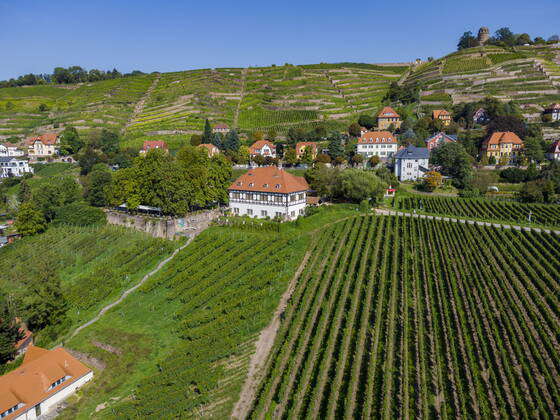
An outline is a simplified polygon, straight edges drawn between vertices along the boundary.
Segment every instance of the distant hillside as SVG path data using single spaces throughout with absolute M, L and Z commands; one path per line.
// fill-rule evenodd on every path
M 409 85 L 420 85 L 421 105 L 444 105 L 477 101 L 487 96 L 491 96 L 504 101 L 513 100 L 522 106 L 528 118 L 537 118 L 545 105 L 560 100 L 560 47 L 551 45 L 505 48 L 493 46 L 465 49 L 434 61 L 415 66 L 404 82 Z
M 0 140 L 16 135 L 22 138 L 36 132 L 52 130 L 69 123 L 82 131 L 104 127 L 121 131 L 125 136 L 125 146 L 139 147 L 143 139 L 156 136 L 165 138 L 173 145 L 183 142 L 192 134 L 201 132 L 206 117 L 214 123 L 222 122 L 243 132 L 273 129 L 283 134 L 291 127 L 310 127 L 320 124 L 332 129 L 343 129 L 361 113 L 374 113 L 379 107 L 392 81 L 420 87 L 421 105 L 427 109 L 463 102 L 475 101 L 490 95 L 505 101 L 513 100 L 521 104 L 527 118 L 537 118 L 544 105 L 560 100 L 560 47 L 553 45 L 504 48 L 493 46 L 464 49 L 439 59 L 410 67 L 402 64 L 380 65 L 351 63 L 273 66 L 267 67 L 203 69 L 179 72 L 145 75 L 73 85 L 50 85 L 0 89 Z

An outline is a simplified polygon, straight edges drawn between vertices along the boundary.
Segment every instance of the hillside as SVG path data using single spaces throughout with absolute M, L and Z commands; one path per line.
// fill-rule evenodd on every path
M 421 89 L 421 105 L 437 106 L 482 100 L 488 95 L 504 101 L 512 100 L 521 105 L 527 118 L 538 118 L 544 106 L 560 99 L 560 46 L 546 46 L 516 47 L 508 50 L 494 46 L 490 46 L 467 49 L 453 53 L 443 58 L 415 66 L 403 82 L 407 85 L 419 85 Z

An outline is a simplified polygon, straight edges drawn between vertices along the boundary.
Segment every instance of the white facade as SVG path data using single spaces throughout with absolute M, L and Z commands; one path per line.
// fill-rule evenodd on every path
M 300 216 L 304 216 L 306 205 L 306 191 L 287 193 L 253 192 L 229 190 L 229 208 L 233 215 L 246 216 L 257 218 L 281 218 L 287 220 L 294 220 Z
M 400 181 L 406 181 L 410 180 L 415 181 L 423 177 L 425 172 L 419 167 L 428 168 L 429 159 L 417 159 L 401 158 L 396 160 L 395 165 L 395 174 Z
M 28 160 L 20 160 L 13 157 L 0 157 L 0 178 L 16 177 L 20 177 L 27 173 L 33 173 L 33 168 L 29 167 Z
M 17 146 L 12 145 L 0 144 L 0 157 L 15 157 L 22 156 L 24 155 L 24 151 L 17 148 Z
M 369 158 L 375 155 L 380 157 L 382 159 L 386 159 L 390 158 L 397 152 L 398 148 L 398 143 L 357 143 L 357 153 L 362 155 L 366 158 Z
M 46 157 L 56 155 L 58 152 L 58 146 L 54 144 L 46 144 L 39 140 L 35 140 L 29 147 L 29 156 L 40 157 Z
M 27 411 L 14 418 L 17 420 L 29 420 L 36 419 L 54 409 L 57 405 L 77 391 L 77 389 L 81 387 L 93 378 L 93 370 L 88 373 L 68 386 L 63 388 L 58 392 L 52 395 L 40 403 L 28 408 Z M 64 386 L 64 381 L 63 383 L 58 386 Z

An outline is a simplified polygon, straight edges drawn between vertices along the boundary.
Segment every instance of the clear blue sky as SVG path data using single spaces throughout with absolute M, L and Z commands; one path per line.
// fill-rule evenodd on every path
M 546 37 L 560 32 L 560 0 L 477 0 L 459 1 L 429 0 L 371 1 L 291 0 L 277 1 L 261 0 L 215 1 L 77 0 L 0 0 L 0 80 L 31 72 L 36 73 L 51 72 L 55 66 L 79 65 L 88 68 L 154 71 L 171 71 L 196 68 L 281 64 L 287 62 L 295 64 L 345 61 L 368 62 L 397 62 L 447 54 L 455 49 L 458 37 L 466 30 L 477 31 L 480 26 L 489 26 L 492 32 L 500 27 L 509 26 L 514 32 Z

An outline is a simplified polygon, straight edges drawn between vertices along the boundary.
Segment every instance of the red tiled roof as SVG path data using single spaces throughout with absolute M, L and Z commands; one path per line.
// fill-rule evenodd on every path
M 259 140 L 257 141 L 251 145 L 249 149 L 251 154 L 253 154 L 257 153 L 256 150 L 260 150 L 261 149 L 266 145 L 270 147 L 272 151 L 275 151 L 276 147 L 273 143 L 267 140 Z
M 37 141 L 41 141 L 43 144 L 48 145 L 52 145 L 57 143 L 57 140 L 59 136 L 59 134 L 55 133 L 49 133 L 30 138 L 26 140 L 26 143 L 30 145 L 34 144 Z
M 218 147 L 212 144 L 204 143 L 205 144 L 200 144 L 196 147 L 201 147 L 207 149 L 208 153 L 210 154 L 217 153 L 220 151 Z
M 372 132 L 367 132 L 362 135 L 358 140 L 358 144 L 382 144 L 380 143 L 387 144 L 396 144 L 397 142 L 393 134 L 388 131 L 370 131 Z
M 73 357 L 63 347 L 51 351 L 34 346 L 30 346 L 25 355 L 22 365 L 13 371 L 0 377 L 0 412 L 4 412 L 18 404 L 26 404 L 5 418 L 9 419 L 14 418 L 31 409 L 38 403 L 57 393 L 92 371 Z M 71 377 L 52 389 L 48 388 L 56 381 L 67 376 Z
M 551 104 L 547 110 L 550 111 L 560 111 L 560 103 L 553 103 L 555 104 Z
M 293 175 L 275 166 L 262 167 L 254 168 L 239 177 L 230 185 L 229 190 L 245 191 L 264 192 L 289 193 L 303 191 L 307 191 L 309 186 L 305 178 Z
M 143 142 L 143 150 L 146 151 L 154 149 L 160 149 L 169 150 L 165 141 L 150 141 L 148 140 Z
M 490 139 L 483 141 L 483 148 L 489 145 L 508 144 L 506 143 L 518 144 L 523 145 L 523 141 L 513 132 L 494 132 L 490 138 Z
M 221 123 L 219 123 L 214 126 L 214 129 L 227 129 L 229 128 L 227 124 Z
M 433 119 L 438 119 L 441 117 L 449 117 L 452 115 L 446 110 L 433 110 L 432 116 L 433 114 Z
M 399 114 L 397 114 L 395 110 L 391 107 L 390 106 L 386 106 L 379 112 L 378 117 L 379 118 L 400 118 Z

